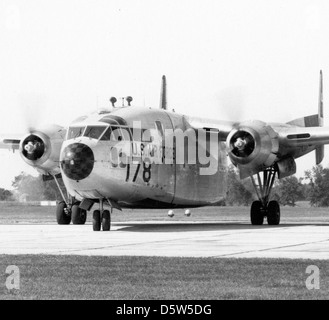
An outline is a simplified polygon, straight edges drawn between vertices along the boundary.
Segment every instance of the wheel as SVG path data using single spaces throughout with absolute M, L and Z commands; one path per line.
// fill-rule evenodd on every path
M 262 212 L 262 205 L 261 201 L 254 201 L 252 204 L 250 214 L 251 220 L 251 224 L 254 225 L 262 225 L 264 220 L 264 216 Z
M 66 225 L 70 224 L 71 220 L 71 215 L 66 213 L 65 210 L 67 207 L 65 202 L 63 201 L 62 201 L 58 203 L 56 209 L 56 215 L 57 223 L 60 225 Z
M 80 208 L 79 209 L 79 204 L 74 204 L 72 207 L 72 223 L 76 225 L 80 225 L 85 224 L 87 216 L 87 211 Z
M 101 229 L 101 215 L 99 210 L 95 210 L 93 213 L 93 230 L 96 231 L 100 231 Z
M 276 201 L 270 201 L 268 205 L 267 212 L 267 221 L 269 225 L 279 225 L 280 221 L 280 207 L 278 202 Z
M 102 216 L 102 227 L 103 231 L 110 231 L 111 225 L 111 215 L 109 211 L 108 210 L 104 210 Z

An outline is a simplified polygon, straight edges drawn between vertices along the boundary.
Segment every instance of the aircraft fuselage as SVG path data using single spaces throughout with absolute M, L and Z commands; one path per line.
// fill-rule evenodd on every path
M 60 158 L 61 170 L 65 185 L 70 195 L 80 200 L 85 199 L 108 199 L 128 205 L 155 206 L 195 206 L 211 204 L 222 201 L 226 194 L 227 158 L 225 144 L 217 139 L 218 132 L 210 131 L 198 132 L 189 125 L 184 116 L 164 110 L 157 110 L 131 107 L 129 108 L 119 108 L 110 113 L 99 113 L 73 122 L 67 132 L 67 136 L 62 146 Z

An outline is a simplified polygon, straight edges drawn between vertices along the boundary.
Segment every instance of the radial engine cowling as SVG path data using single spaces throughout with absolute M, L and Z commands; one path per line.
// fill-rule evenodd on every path
M 239 168 L 240 176 L 242 179 L 261 171 L 270 166 L 277 160 L 277 155 L 279 148 L 278 136 L 272 127 L 261 121 L 247 121 L 241 123 L 231 131 L 227 138 L 228 154 L 233 164 Z
M 65 130 L 61 127 L 56 125 L 52 125 L 43 129 L 39 129 L 33 130 L 27 135 L 21 139 L 20 144 L 19 151 L 23 160 L 43 174 L 56 174 L 60 173 L 59 162 L 60 152 L 61 146 L 64 140 L 65 134 Z

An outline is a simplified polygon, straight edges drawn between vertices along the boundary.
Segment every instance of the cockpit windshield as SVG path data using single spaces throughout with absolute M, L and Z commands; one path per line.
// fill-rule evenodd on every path
M 84 133 L 84 136 L 87 137 L 94 139 L 99 139 L 99 138 L 105 130 L 108 127 L 106 126 L 87 126 L 87 127 Z
M 82 136 L 83 132 L 84 132 L 85 126 L 81 127 L 69 127 L 67 137 L 68 140 L 77 138 L 78 137 Z

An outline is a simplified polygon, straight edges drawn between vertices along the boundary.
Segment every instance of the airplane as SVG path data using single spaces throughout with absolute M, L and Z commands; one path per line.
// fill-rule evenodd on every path
M 237 121 L 224 121 L 190 116 L 177 113 L 168 109 L 166 76 L 162 76 L 160 108 L 143 108 L 131 106 L 132 97 L 125 98 L 128 105 L 116 106 L 117 99 L 113 96 L 110 100 L 112 108 L 99 110 L 91 114 L 82 116 L 76 119 L 67 127 L 52 125 L 31 130 L 21 138 L 6 137 L 0 139 L 0 148 L 18 150 L 23 160 L 43 175 L 44 180 L 54 179 L 60 191 L 62 200 L 57 203 L 56 216 L 57 224 L 85 224 L 88 213 L 96 204 L 97 208 L 93 211 L 92 226 L 94 231 L 109 231 L 111 227 L 111 215 L 114 209 L 121 210 L 125 207 L 154 208 L 169 208 L 168 216 L 173 216 L 173 208 L 186 208 L 186 215 L 190 215 L 190 208 L 215 204 L 225 199 L 227 188 L 228 158 L 238 170 L 241 179 L 251 178 L 258 199 L 252 203 L 250 210 L 251 225 L 262 225 L 266 217 L 268 225 L 280 225 L 280 204 L 271 198 L 271 193 L 275 180 L 293 175 L 296 171 L 295 160 L 315 150 L 316 164 L 320 164 L 324 156 L 324 145 L 329 143 L 329 127 L 323 127 L 323 76 L 320 70 L 318 113 L 283 123 L 267 123 L 259 120 Z M 65 192 L 60 188 L 59 179 L 63 180 Z M 107 205 L 111 210 L 104 209 Z

